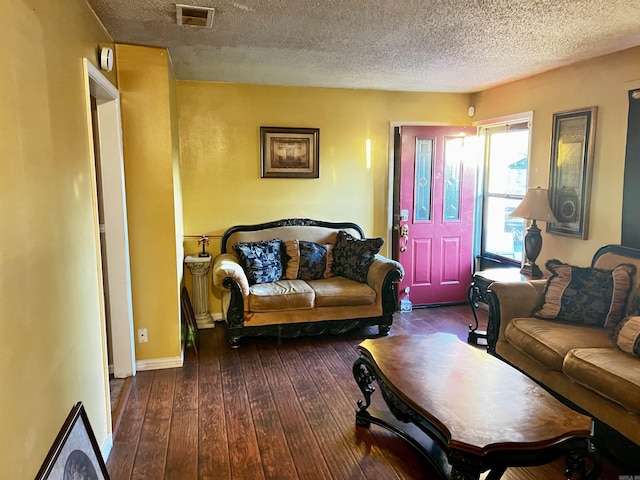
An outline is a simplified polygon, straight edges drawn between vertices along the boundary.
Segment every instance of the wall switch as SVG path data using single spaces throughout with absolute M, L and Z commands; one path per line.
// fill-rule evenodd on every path
M 147 328 L 141 328 L 137 330 L 138 336 L 138 342 L 140 343 L 144 343 L 148 342 Z

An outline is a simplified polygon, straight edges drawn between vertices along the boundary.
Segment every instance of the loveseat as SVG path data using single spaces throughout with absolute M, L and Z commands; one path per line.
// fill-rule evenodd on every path
M 488 351 L 524 372 L 568 404 L 588 414 L 595 420 L 596 442 L 607 449 L 627 453 L 617 456 L 638 466 L 640 447 L 640 315 L 638 288 L 640 281 L 640 250 L 610 244 L 598 250 L 592 259 L 591 266 L 578 268 L 555 260 L 548 261 L 546 265 L 551 274 L 549 278 L 516 283 L 493 282 L 486 293 L 489 306 Z
M 404 274 L 402 265 L 379 254 L 384 239 L 366 239 L 363 230 L 354 223 L 346 222 L 340 223 L 294 218 L 253 225 L 233 226 L 224 232 L 221 242 L 221 252 L 214 260 L 212 271 L 213 286 L 221 291 L 223 312 L 227 325 L 227 338 L 231 346 L 238 347 L 241 337 L 252 336 L 292 337 L 328 333 L 338 334 L 351 329 L 377 325 L 379 334 L 386 335 L 389 331 L 398 302 L 397 286 Z

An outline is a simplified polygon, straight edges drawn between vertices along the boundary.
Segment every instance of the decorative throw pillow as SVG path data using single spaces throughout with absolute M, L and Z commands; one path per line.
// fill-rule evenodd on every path
M 286 260 L 284 270 L 284 278 L 286 279 L 293 280 L 297 278 L 299 269 L 300 261 L 299 240 L 289 240 L 284 242 L 284 249 Z
M 533 316 L 544 319 L 551 319 L 590 326 L 599 327 L 613 327 L 618 324 L 624 315 L 627 296 L 633 283 L 633 279 L 636 269 L 633 264 L 622 264 L 611 270 L 607 270 L 590 267 L 577 267 L 563 263 L 555 258 L 546 262 L 545 266 L 552 274 L 545 287 L 543 304 L 534 310 Z
M 268 241 L 246 242 L 238 242 L 233 245 L 234 250 L 238 253 L 242 266 L 246 273 L 250 284 L 267 283 L 279 280 L 282 276 L 281 250 L 283 241 L 278 238 Z
M 333 276 L 332 270 L 333 258 L 333 244 L 326 244 L 324 245 L 327 250 L 327 254 L 326 267 L 324 274 L 324 278 L 329 278 Z
M 300 263 L 299 265 L 298 278 L 304 280 L 316 280 L 324 278 L 327 261 L 327 250 L 325 246 L 313 242 L 305 241 L 299 241 Z
M 381 238 L 358 239 L 344 231 L 338 231 L 336 242 L 333 248 L 333 255 L 332 274 L 345 277 L 355 281 L 365 283 L 367 279 L 367 274 L 370 266 L 375 259 L 375 255 L 379 252 L 385 240 Z
M 283 266 L 285 279 L 291 279 L 316 280 L 333 276 L 331 270 L 332 261 L 333 257 L 332 253 L 333 245 L 329 244 L 322 245 L 312 242 L 296 240 L 283 241 L 284 249 L 285 265 Z
M 640 316 L 640 289 L 638 289 L 630 300 L 627 306 L 627 316 Z
M 623 351 L 630 354 L 640 357 L 640 316 L 630 316 L 622 320 L 616 328 L 615 335 L 614 337 L 618 347 Z

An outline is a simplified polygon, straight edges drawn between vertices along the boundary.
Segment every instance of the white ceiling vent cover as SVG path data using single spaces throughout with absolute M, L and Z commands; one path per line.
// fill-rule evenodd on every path
M 215 9 L 207 7 L 192 6 L 180 4 L 176 4 L 176 17 L 178 25 L 188 25 L 208 28 L 212 28 Z

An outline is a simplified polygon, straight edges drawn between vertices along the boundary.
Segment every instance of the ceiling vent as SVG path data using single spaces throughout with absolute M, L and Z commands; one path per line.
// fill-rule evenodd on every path
M 193 6 L 178 4 L 176 4 L 176 17 L 178 25 L 188 25 L 208 28 L 212 28 L 215 9 L 214 8 Z

